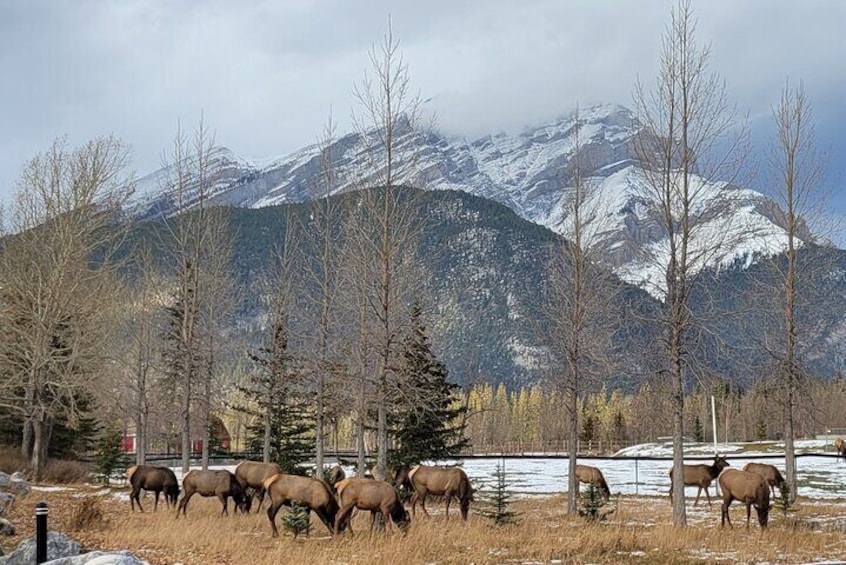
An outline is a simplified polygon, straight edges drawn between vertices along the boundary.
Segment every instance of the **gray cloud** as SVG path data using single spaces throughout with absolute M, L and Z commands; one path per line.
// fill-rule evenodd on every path
M 191 128 L 203 111 L 219 142 L 246 156 L 259 157 L 286 153 L 316 140 L 331 107 L 342 131 L 349 129 L 352 88 L 368 65 L 367 50 L 384 35 L 389 12 L 415 84 L 438 115 L 438 125 L 446 132 L 467 135 L 518 128 L 569 112 L 577 104 L 605 101 L 629 104 L 636 77 L 648 82 L 655 74 L 661 35 L 674 2 L 666 1 L 465 0 L 351 2 L 343 0 L 280 2 L 195 2 L 131 1 L 33 2 L 14 0 L 0 5 L 0 155 L 0 195 L 7 196 L 23 162 L 64 133 L 75 143 L 102 134 L 116 133 L 133 147 L 137 172 L 154 170 L 179 121 Z M 762 132 L 785 78 L 803 79 L 816 109 L 821 145 L 833 145 L 840 135 L 844 118 L 846 44 L 840 28 L 846 19 L 846 3 L 833 0 L 753 1 L 714 0 L 696 6 L 701 40 L 711 43 L 714 69 L 725 77 L 730 96 Z M 831 161 L 836 171 L 843 158 Z

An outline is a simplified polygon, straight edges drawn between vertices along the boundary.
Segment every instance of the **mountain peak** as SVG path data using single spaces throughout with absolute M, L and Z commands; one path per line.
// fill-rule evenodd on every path
M 568 168 L 577 147 L 581 148 L 584 163 L 590 163 L 587 175 L 594 190 L 595 215 L 601 219 L 601 242 L 609 262 L 623 279 L 645 286 L 657 278 L 647 273 L 643 257 L 657 258 L 655 250 L 662 248 L 660 227 L 655 222 L 657 204 L 643 190 L 645 179 L 631 142 L 641 127 L 631 109 L 618 104 L 606 103 L 586 106 L 547 123 L 528 128 L 517 134 L 498 133 L 469 140 L 430 132 L 403 136 L 396 157 L 400 162 L 398 169 L 412 172 L 397 181 L 430 189 L 456 189 L 493 200 L 512 208 L 520 216 L 567 236 L 567 205 L 573 192 Z M 238 157 L 227 148 L 216 149 L 218 172 L 212 194 L 215 203 L 256 208 L 281 203 L 300 202 L 324 195 L 327 190 L 321 184 L 323 161 L 319 147 L 312 144 L 282 158 L 252 161 Z M 783 229 L 777 225 L 775 203 L 748 189 L 738 205 L 723 205 L 721 217 L 714 219 L 731 227 L 732 214 L 757 224 L 765 236 L 751 245 L 727 249 L 726 261 L 753 253 L 781 251 Z M 332 194 L 380 182 L 376 173 L 362 177 L 362 171 L 372 171 L 367 141 L 371 134 L 346 134 L 335 141 L 329 152 L 337 183 L 331 190 Z M 174 212 L 150 186 L 161 182 L 162 170 L 138 180 L 145 198 L 138 201 L 137 214 L 141 216 Z M 710 183 L 698 178 L 716 195 L 724 183 Z M 653 288 L 648 290 L 659 296 L 660 289 Z

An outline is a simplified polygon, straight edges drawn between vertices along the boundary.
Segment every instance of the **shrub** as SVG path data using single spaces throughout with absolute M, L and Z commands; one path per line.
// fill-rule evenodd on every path
M 91 470 L 89 464 L 78 461 L 58 459 L 52 459 L 47 462 L 44 477 L 45 482 L 64 484 L 79 483 L 88 482 L 91 476 Z
M 100 499 L 95 497 L 85 497 L 73 506 L 69 519 L 68 529 L 72 531 L 88 531 L 105 529 L 109 522 L 105 519 Z

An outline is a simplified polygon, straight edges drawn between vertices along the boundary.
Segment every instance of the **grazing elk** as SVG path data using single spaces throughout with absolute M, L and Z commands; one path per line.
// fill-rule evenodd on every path
M 836 453 L 839 458 L 846 460 L 846 441 L 842 438 L 837 438 L 834 442 L 834 448 Z
M 169 507 L 176 505 L 180 490 L 174 473 L 170 468 L 156 466 L 136 465 L 127 470 L 127 476 L 132 488 L 130 495 L 131 508 L 134 512 L 135 503 L 138 503 L 139 510 L 143 512 L 143 508 L 140 501 L 140 490 L 151 491 L 155 493 L 154 511 L 156 512 L 160 493 L 164 492 L 165 501 Z
M 276 516 L 282 505 L 290 506 L 291 501 L 306 506 L 313 511 L 332 534 L 336 534 L 336 518 L 339 506 L 334 493 L 328 483 L 319 479 L 301 476 L 284 474 L 276 474 L 265 480 L 263 487 L 270 499 L 270 506 L 266 512 L 271 525 L 273 537 L 278 537 L 278 531 L 275 521 Z
M 755 473 L 763 477 L 771 489 L 772 496 L 775 497 L 775 488 L 778 487 L 780 491 L 784 490 L 785 481 L 783 477 L 775 466 L 768 464 L 749 462 L 741 469 L 744 471 Z
M 406 485 L 413 489 L 411 500 L 412 516 L 416 515 L 416 507 L 418 500 L 424 512 L 428 517 L 428 512 L 425 507 L 426 497 L 430 494 L 444 497 L 446 504 L 446 519 L 448 520 L 451 500 L 454 496 L 459 502 L 462 519 L 466 520 L 473 494 L 473 489 L 464 471 L 458 467 L 438 467 L 418 465 L 409 470 L 406 466 L 398 469 L 395 475 L 395 486 Z
M 336 464 L 329 471 L 327 475 L 327 481 L 334 491 L 336 487 L 337 483 L 346 478 L 346 474 L 342 467 Z
M 708 487 L 718 477 L 721 471 L 730 465 L 724 456 L 716 455 L 712 465 L 699 464 L 683 466 L 683 480 L 684 486 L 697 486 L 698 489 L 694 504 L 695 507 L 704 488 L 710 509 L 711 503 Z M 672 467 L 669 472 L 670 480 L 670 497 L 671 503 L 673 498 L 673 487 L 674 481 Z
M 581 483 L 590 484 L 594 484 L 600 491 L 607 502 L 610 499 L 611 493 L 602 473 L 598 468 L 585 465 L 576 465 L 575 473 L 576 477 L 576 492 L 579 493 L 579 486 Z
M 237 465 L 234 473 L 236 478 L 244 491 L 249 497 L 258 496 L 259 502 L 257 512 L 260 511 L 265 495 L 265 489 L 263 485 L 266 480 L 276 474 L 281 472 L 279 465 L 275 463 L 265 463 L 253 461 L 243 461 Z
M 354 509 L 371 511 L 371 536 L 373 531 L 377 514 L 381 513 L 389 530 L 392 522 L 403 531 L 408 527 L 410 520 L 407 512 L 404 508 L 395 487 L 389 483 L 373 479 L 352 477 L 341 480 L 337 485 L 337 495 L 340 506 L 338 513 L 335 519 L 335 530 L 338 534 L 349 525 L 349 520 Z
M 228 498 L 232 496 L 236 509 L 245 514 L 249 512 L 251 504 L 251 498 L 247 497 L 243 489 L 233 473 L 225 470 L 191 470 L 183 477 L 183 497 L 179 502 L 176 515 L 178 519 L 180 511 L 186 516 L 187 505 L 190 499 L 195 493 L 206 498 L 216 496 L 222 503 L 222 515 L 228 515 Z
M 733 500 L 738 500 L 746 505 L 747 519 L 747 531 L 749 526 L 752 505 L 755 506 L 760 527 L 765 530 L 768 520 L 768 514 L 771 507 L 769 498 L 770 488 L 764 478 L 756 473 L 734 469 L 725 469 L 719 476 L 718 482 L 722 490 L 723 503 L 721 509 L 721 528 L 728 520 L 729 526 L 733 528 L 729 515 L 729 508 Z

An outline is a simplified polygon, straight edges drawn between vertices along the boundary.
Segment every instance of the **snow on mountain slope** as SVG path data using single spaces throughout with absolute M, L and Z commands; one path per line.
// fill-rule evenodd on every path
M 567 172 L 576 147 L 576 115 L 571 115 L 514 135 L 500 133 L 471 140 L 445 137 L 437 133 L 402 130 L 397 137 L 395 180 L 434 190 L 457 189 L 505 204 L 523 217 L 567 236 L 570 227 L 567 210 L 573 191 Z M 657 219 L 658 209 L 630 143 L 640 128 L 632 112 L 619 105 L 599 105 L 579 111 L 578 142 L 582 149 L 583 161 L 592 165 L 584 174 L 590 178 L 590 205 L 596 218 L 591 238 L 621 277 L 661 297 L 663 284 L 659 266 L 667 255 L 667 244 Z M 777 206 L 763 195 L 747 189 L 695 179 L 703 188 L 697 241 L 722 244 L 719 254 L 703 255 L 701 264 L 723 265 L 752 260 L 755 254 L 782 251 L 785 239 Z M 247 162 L 223 148 L 215 152 L 215 163 L 220 169 L 211 191 L 213 202 L 245 207 L 260 207 L 289 202 L 300 202 L 324 195 L 327 189 L 321 185 L 324 158 L 318 145 L 310 145 L 284 157 Z M 371 152 L 373 132 L 363 135 L 355 133 L 337 139 L 328 152 L 335 179 L 332 194 L 383 182 L 373 165 L 381 155 Z M 146 217 L 179 210 L 170 197 L 159 188 L 168 175 L 165 168 L 138 180 L 141 196 L 135 203 L 135 214 Z

